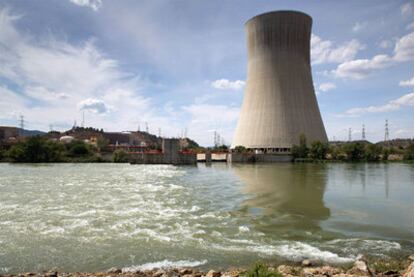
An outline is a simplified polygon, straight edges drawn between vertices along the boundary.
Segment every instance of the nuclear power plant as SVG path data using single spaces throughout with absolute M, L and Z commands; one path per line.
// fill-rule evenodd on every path
M 291 11 L 275 11 L 256 16 L 247 21 L 245 25 L 247 36 L 248 58 L 248 69 L 247 80 L 242 107 L 233 141 L 232 148 L 240 145 L 249 149 L 260 150 L 267 153 L 289 153 L 293 144 L 299 144 L 299 138 L 301 134 L 305 135 L 308 143 L 318 140 L 324 142 L 328 141 L 318 106 L 313 85 L 310 60 L 310 43 L 312 20 L 310 16 L 301 12 Z

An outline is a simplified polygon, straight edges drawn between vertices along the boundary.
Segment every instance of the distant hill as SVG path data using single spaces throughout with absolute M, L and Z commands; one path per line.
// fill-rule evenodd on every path
M 10 137 L 17 137 L 21 135 L 25 136 L 29 136 L 44 135 L 47 133 L 42 131 L 36 130 L 29 130 L 23 129 L 23 132 L 21 128 L 9 126 L 0 126 L 0 139 L 4 139 Z
M 394 139 L 387 141 L 382 141 L 375 143 L 378 145 L 388 147 L 393 147 L 401 149 L 404 149 L 408 147 L 409 145 L 414 143 L 414 139 L 400 139 L 396 138 L 398 139 Z

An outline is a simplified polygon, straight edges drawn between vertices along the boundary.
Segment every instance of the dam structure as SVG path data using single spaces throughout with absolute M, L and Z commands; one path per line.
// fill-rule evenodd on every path
M 312 22 L 312 18 L 305 13 L 294 11 L 273 11 L 256 16 L 247 21 L 245 25 L 247 36 L 248 59 L 247 76 L 247 82 L 240 114 L 231 148 L 233 149 L 237 146 L 243 146 L 258 153 L 289 154 L 292 146 L 299 143 L 300 134 L 304 134 L 308 143 L 315 141 L 327 142 L 327 138 L 314 90 L 311 71 L 310 52 L 310 42 Z

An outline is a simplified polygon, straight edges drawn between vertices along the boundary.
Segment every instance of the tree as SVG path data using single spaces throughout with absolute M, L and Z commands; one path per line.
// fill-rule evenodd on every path
M 91 154 L 91 152 L 89 146 L 84 142 L 80 140 L 74 140 L 67 145 L 69 154 L 71 156 L 86 156 Z
M 329 147 L 327 143 L 323 143 L 319 141 L 314 141 L 311 146 L 310 151 L 309 149 L 309 154 L 312 159 L 316 159 L 321 160 L 326 159 L 326 155 L 328 152 Z
M 128 153 L 123 150 L 115 150 L 113 153 L 113 162 L 118 163 L 124 163 L 129 161 L 128 154 Z
M 366 146 L 365 153 L 365 160 L 368 161 L 376 161 L 380 160 L 382 151 L 382 147 L 378 145 L 374 144 L 370 144 Z
M 63 145 L 57 142 L 48 141 L 44 138 L 35 136 L 37 137 L 31 137 L 24 141 L 12 146 L 8 153 L 9 158 L 13 161 L 18 162 L 29 162 L 33 163 L 42 162 L 54 162 L 61 161 L 64 153 L 64 149 Z
M 293 145 L 292 149 L 291 151 L 294 158 L 307 158 L 309 151 L 309 150 L 306 144 L 306 136 L 303 134 L 301 134 L 299 138 L 299 145 Z
M 241 145 L 239 145 L 234 148 L 234 152 L 240 153 L 244 153 L 247 152 L 247 148 Z
M 357 161 L 362 160 L 365 155 L 365 149 L 363 144 L 359 142 L 354 142 L 356 143 L 348 143 L 343 146 L 343 149 L 347 157 L 347 160 L 352 161 Z
M 407 160 L 414 160 L 414 143 L 411 143 L 407 148 L 405 151 L 404 155 L 404 159 Z
M 103 137 L 99 136 L 97 139 L 97 146 L 99 150 L 100 151 L 101 151 L 106 148 L 109 144 L 109 139 L 107 139 Z

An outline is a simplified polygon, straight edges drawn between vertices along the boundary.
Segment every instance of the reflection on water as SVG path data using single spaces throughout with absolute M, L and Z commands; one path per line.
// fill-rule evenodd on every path
M 244 184 L 243 193 L 252 194 L 251 198 L 243 202 L 244 209 L 252 213 L 260 213 L 264 218 L 268 229 L 281 230 L 281 228 L 290 229 L 312 230 L 319 229 L 318 221 L 327 219 L 330 215 L 330 210 L 325 205 L 323 199 L 324 192 L 326 188 L 327 176 L 327 169 L 323 166 L 312 166 L 305 164 L 301 164 L 297 166 L 292 170 L 291 164 L 281 164 L 276 166 L 269 164 L 264 164 L 260 165 L 235 165 L 231 168 Z

